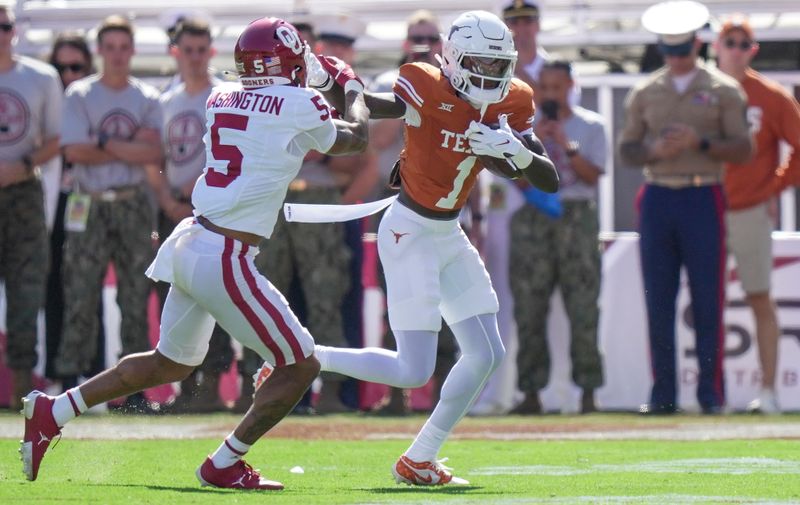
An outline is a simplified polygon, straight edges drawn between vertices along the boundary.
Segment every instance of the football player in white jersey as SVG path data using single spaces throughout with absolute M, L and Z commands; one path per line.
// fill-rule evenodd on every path
M 214 88 L 207 102 L 207 133 L 205 137 L 207 167 L 193 190 L 194 217 L 182 221 L 162 246 L 147 275 L 172 284 L 162 313 L 160 342 L 154 351 L 126 356 L 114 367 L 55 398 L 36 391 L 24 398 L 25 436 L 22 444 L 23 466 L 29 480 L 35 480 L 49 441 L 59 434 L 63 425 L 92 406 L 154 386 L 182 380 L 204 359 L 215 320 L 232 336 L 258 353 L 275 368 L 267 380 L 269 387 L 259 389 L 246 416 L 215 452 L 196 471 L 201 484 L 224 488 L 283 489 L 282 484 L 267 480 L 241 459 L 248 449 L 291 410 L 319 372 L 319 363 L 314 355 L 314 339 L 300 323 L 281 294 L 255 269 L 253 262 L 259 241 L 270 236 L 289 183 L 299 170 L 304 155 L 312 149 L 331 154 L 350 154 L 364 151 L 368 140 L 368 110 L 363 99 L 363 85 L 353 80 L 346 88 L 345 118 L 333 121 L 328 105 L 318 92 L 306 87 L 306 45 L 292 25 L 278 18 L 262 18 L 248 25 L 238 40 L 234 52 L 239 81 Z

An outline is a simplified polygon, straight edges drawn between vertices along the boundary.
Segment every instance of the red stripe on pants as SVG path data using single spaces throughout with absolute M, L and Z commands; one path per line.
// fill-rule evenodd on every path
M 279 310 L 272 304 L 258 287 L 255 277 L 250 270 L 249 265 L 244 257 L 240 255 L 239 260 L 242 271 L 247 284 L 251 292 L 264 310 L 269 314 L 281 334 L 291 347 L 295 362 L 301 361 L 305 358 L 301 347 L 296 337 L 285 321 Z
M 235 280 L 233 272 L 233 249 L 234 241 L 226 236 L 225 241 L 225 246 L 222 261 L 223 281 L 226 290 L 231 299 L 245 317 L 260 339 L 273 354 L 275 358 L 275 366 L 284 366 L 286 361 L 282 351 L 275 341 L 270 337 L 269 332 L 264 324 L 252 308 L 247 303 L 244 299 Z M 241 262 L 248 249 L 248 246 L 244 243 L 239 256 Z

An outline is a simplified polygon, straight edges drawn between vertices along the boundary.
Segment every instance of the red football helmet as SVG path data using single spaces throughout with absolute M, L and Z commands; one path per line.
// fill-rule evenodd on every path
M 247 26 L 237 40 L 234 51 L 235 65 L 244 88 L 255 88 L 279 84 L 283 85 L 306 86 L 306 73 L 304 57 L 306 46 L 299 33 L 294 26 L 284 20 L 277 18 L 265 17 L 254 21 Z

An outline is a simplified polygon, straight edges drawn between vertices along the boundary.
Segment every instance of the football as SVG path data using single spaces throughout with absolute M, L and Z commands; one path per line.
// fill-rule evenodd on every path
M 510 160 L 498 158 L 486 155 L 476 155 L 479 163 L 486 169 L 498 176 L 513 180 L 522 176 L 522 172 L 516 168 Z M 525 142 L 519 132 L 512 130 L 517 138 L 521 140 L 525 145 Z M 499 125 L 496 123 L 487 125 L 492 129 L 498 129 Z

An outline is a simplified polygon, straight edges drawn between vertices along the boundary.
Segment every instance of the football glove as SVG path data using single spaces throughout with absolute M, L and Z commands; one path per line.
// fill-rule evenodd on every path
M 317 89 L 321 91 L 327 91 L 332 87 L 334 80 L 323 67 L 317 56 L 306 47 L 304 54 L 304 59 L 306 64 L 307 84 L 309 87 Z
M 323 69 L 332 77 L 334 81 L 340 85 L 346 92 L 353 89 L 363 93 L 364 87 L 363 82 L 355 73 L 351 66 L 340 59 L 335 57 L 325 56 L 319 56 L 318 60 Z
M 474 154 L 481 155 L 486 155 L 498 158 L 511 158 L 518 154 L 524 147 L 521 141 L 515 136 L 508 123 L 506 114 L 499 115 L 499 128 L 493 129 L 488 126 L 473 120 L 465 133 L 469 139 L 470 147 Z

